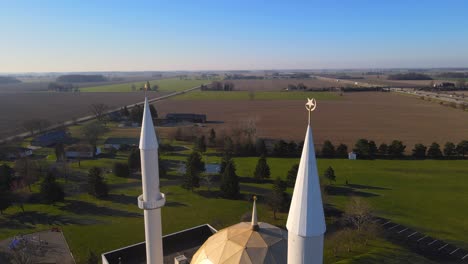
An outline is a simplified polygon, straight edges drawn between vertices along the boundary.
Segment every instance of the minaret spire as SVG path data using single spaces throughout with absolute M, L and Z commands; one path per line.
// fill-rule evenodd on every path
M 317 168 L 310 116 L 311 112 L 315 110 L 316 106 L 316 99 L 308 99 L 306 106 L 309 116 L 309 120 L 303 148 L 294 190 L 290 208 L 286 226 L 288 230 L 288 264 L 319 264 L 323 263 L 323 240 L 326 229 L 319 179 Z
M 158 145 L 155 131 L 147 98 L 145 97 L 143 118 L 142 123 L 139 149 L 140 147 L 141 164 L 142 184 L 143 194 L 138 197 L 138 204 L 139 208 L 144 210 L 145 235 L 146 247 L 146 256 L 147 264 L 163 264 L 163 258 L 162 236 L 161 213 L 161 208 L 165 203 L 165 198 L 164 194 L 160 192 L 159 183 Z
M 257 212 L 256 203 L 257 197 L 255 196 L 253 196 L 253 205 L 252 214 L 252 218 L 251 222 L 252 230 L 257 231 L 259 228 L 257 217 Z

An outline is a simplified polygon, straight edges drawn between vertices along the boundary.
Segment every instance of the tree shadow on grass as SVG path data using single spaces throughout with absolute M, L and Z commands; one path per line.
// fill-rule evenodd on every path
M 139 217 L 143 215 L 141 213 L 137 213 L 125 211 L 120 210 L 107 207 L 99 206 L 88 202 L 73 200 L 69 200 L 65 205 L 60 207 L 60 209 L 66 211 L 77 214 L 90 214 L 100 216 L 106 216 L 129 217 Z
M 380 195 L 372 193 L 357 191 L 351 188 L 347 187 L 329 185 L 325 187 L 325 191 L 330 195 L 341 196 L 349 196 L 368 197 L 373 197 L 380 196 Z
M 265 183 L 265 184 L 269 183 L 273 183 L 273 180 L 271 179 L 258 179 L 250 177 L 245 177 L 239 176 L 239 182 L 248 183 L 256 183 L 260 184 Z
M 167 202 L 166 201 L 165 206 L 170 207 L 187 207 L 187 205 L 183 203 L 172 201 L 171 202 Z
M 201 196 L 205 198 L 222 198 L 219 190 L 197 190 L 196 193 Z
M 379 187 L 366 185 L 354 184 L 349 184 L 346 186 L 352 187 L 350 188 L 361 189 L 378 190 L 391 190 L 393 189 L 383 187 Z
M 23 212 L 19 212 L 9 216 L 6 221 L 1 224 L 10 227 L 8 228 L 17 229 L 25 229 L 34 228 L 37 224 L 46 225 L 66 225 L 70 224 L 87 225 L 95 224 L 99 222 L 94 220 L 86 219 L 80 219 L 62 215 L 53 215 L 41 212 L 31 211 L 27 211 Z
M 242 184 L 240 184 L 240 187 L 241 191 L 248 192 L 252 194 L 261 195 L 266 196 L 271 193 L 271 190 L 267 188 L 263 188 L 259 187 L 246 185 Z
M 111 201 L 116 203 L 125 204 L 137 204 L 137 197 L 124 195 L 125 194 L 109 194 L 108 197 L 105 198 L 105 200 Z

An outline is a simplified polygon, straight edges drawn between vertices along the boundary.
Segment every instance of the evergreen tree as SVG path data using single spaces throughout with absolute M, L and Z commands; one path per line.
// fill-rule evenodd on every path
M 216 145 L 216 133 L 214 129 L 212 128 L 210 131 L 209 139 L 209 143 L 213 146 Z
M 360 159 L 366 159 L 370 158 L 370 156 L 369 141 L 366 139 L 359 139 L 356 143 L 354 148 L 353 150 L 357 155 Z
M 220 169 L 220 173 L 222 176 L 228 163 L 231 162 L 232 158 L 230 153 L 229 152 L 225 152 L 223 155 L 222 159 L 221 160 Z
M 335 148 L 331 141 L 327 140 L 323 144 L 321 152 L 322 156 L 322 157 L 327 158 L 334 158 L 336 153 L 335 152 Z
M 184 188 L 192 191 L 196 188 L 200 187 L 200 179 L 199 175 L 205 170 L 205 165 L 199 152 L 195 151 L 193 151 L 189 156 L 187 159 L 186 164 L 186 170 L 184 178 L 183 187 Z
M 273 189 L 271 193 L 268 198 L 268 203 L 273 212 L 274 219 L 276 220 L 277 218 L 276 213 L 285 210 L 288 206 L 287 207 L 288 200 L 288 196 L 285 191 L 286 191 L 287 184 L 278 177 L 279 178 L 276 178 L 273 185 Z
M 49 203 L 49 204 L 57 202 L 62 201 L 64 200 L 65 194 L 63 189 L 61 185 L 56 182 L 56 179 L 53 173 L 49 172 L 46 176 L 41 184 L 40 189 L 40 193 L 44 202 Z
M 201 136 L 201 137 L 196 138 L 195 143 L 195 150 L 203 153 L 206 152 L 206 143 L 205 136 Z
M 57 162 L 65 160 L 65 151 L 64 144 L 61 142 L 57 143 L 55 146 L 56 163 Z
M 402 157 L 406 147 L 407 146 L 403 145 L 402 141 L 397 140 L 393 140 L 389 147 L 388 148 L 388 152 L 391 158 L 400 158 Z
M 455 144 L 451 142 L 447 142 L 444 147 L 444 151 L 443 149 L 444 155 L 448 158 L 450 158 L 456 155 L 456 148 Z
M 419 159 L 424 159 L 426 157 L 426 153 L 427 147 L 422 144 L 415 144 L 413 151 L 412 149 L 412 154 L 414 158 Z
M 464 140 L 460 142 L 457 145 L 456 149 L 458 154 L 463 158 L 465 157 L 465 156 L 468 152 L 468 140 Z
M 369 143 L 369 158 L 374 159 L 376 155 L 378 150 L 376 144 L 373 140 L 370 140 Z
M 299 164 L 296 164 L 291 167 L 292 168 L 288 171 L 287 176 L 287 185 L 290 187 L 294 187 L 298 171 L 299 167 Z
M 128 159 L 128 165 L 129 169 L 135 171 L 135 170 L 139 170 L 141 166 L 140 150 L 136 148 L 133 148 L 130 152 Z
M 347 158 L 348 156 L 348 149 L 347 145 L 343 144 L 340 144 L 336 149 L 336 156 L 340 158 Z
M 383 143 L 379 146 L 378 151 L 379 155 L 384 156 L 386 156 L 388 153 L 388 145 L 384 143 Z
M 256 155 L 261 156 L 261 155 L 265 155 L 265 157 L 268 153 L 267 152 L 266 143 L 265 145 L 265 140 L 261 139 L 257 139 L 255 143 Z
M 9 191 L 11 190 L 11 186 L 13 179 L 13 172 L 12 168 L 8 165 L 7 164 L 3 164 L 1 165 L 0 166 L 0 193 Z
M 117 162 L 118 163 L 114 163 L 114 167 L 113 170 L 115 175 L 119 177 L 129 177 L 130 175 L 130 170 L 128 164 Z
M 159 173 L 160 178 L 166 178 L 167 176 L 167 167 L 164 161 L 163 162 L 158 154 Z
M 293 141 L 290 141 L 287 145 L 287 156 L 289 157 L 293 157 L 297 156 L 298 152 L 297 150 L 298 148 L 297 144 Z
M 336 181 L 336 178 L 335 173 L 332 167 L 330 165 L 326 170 L 324 174 L 324 177 L 328 179 L 330 183 L 331 185 L 331 183 Z
M 12 203 L 11 194 L 9 191 L 5 190 L 1 191 L 0 192 L 0 215 L 2 215 L 4 210 L 6 210 Z
M 236 169 L 233 160 L 230 160 L 226 165 L 224 172 L 223 172 L 220 186 L 220 190 L 223 197 L 231 199 L 235 199 L 239 197 L 240 194 L 239 179 L 236 173 Z
M 433 142 L 428 149 L 427 153 L 428 157 L 435 159 L 440 159 L 442 157 L 442 153 L 440 149 L 440 145 L 438 144 L 439 143 Z
M 288 154 L 288 145 L 284 140 L 280 140 L 274 144 L 273 151 L 273 155 L 276 157 L 286 157 Z
M 229 152 L 227 153 L 233 154 L 234 150 L 234 147 L 232 139 L 230 137 L 226 137 L 224 141 L 224 147 L 223 145 L 224 151 L 225 152 Z
M 108 188 L 102 176 L 102 171 L 100 168 L 96 167 L 92 167 L 88 172 L 88 193 L 98 198 L 102 198 L 107 196 L 108 194 Z
M 267 163 L 265 156 L 261 156 L 258 161 L 254 172 L 254 176 L 255 178 L 260 180 L 265 179 L 270 177 L 270 169 Z

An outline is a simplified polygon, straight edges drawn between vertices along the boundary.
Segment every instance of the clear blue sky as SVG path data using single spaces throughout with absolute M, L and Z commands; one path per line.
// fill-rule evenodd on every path
M 2 2 L 0 9 L 0 72 L 58 71 L 211 70 L 238 69 L 361 68 L 412 67 L 468 67 L 468 1 L 429 0 L 421 1 L 372 0 L 280 1 L 206 1 L 202 0 L 170 1 L 64 0 L 50 1 L 46 0 L 26 1 L 16 0 Z

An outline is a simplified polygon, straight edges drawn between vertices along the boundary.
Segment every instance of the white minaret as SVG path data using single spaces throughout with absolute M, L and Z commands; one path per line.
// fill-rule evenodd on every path
M 319 180 L 316 161 L 310 118 L 311 112 L 315 109 L 316 105 L 315 99 L 309 99 L 306 108 L 309 113 L 309 121 L 297 176 L 290 208 L 286 226 L 288 231 L 288 264 L 323 264 L 323 244 L 326 227 Z
M 145 97 L 144 109 L 139 148 L 140 148 L 141 164 L 142 184 L 143 194 L 138 197 L 138 204 L 139 208 L 144 210 L 145 235 L 146 245 L 146 254 L 147 264 L 163 264 L 163 258 L 162 236 L 161 213 L 161 208 L 165 203 L 165 198 L 164 194 L 160 192 L 159 183 L 158 145 L 155 131 L 147 98 Z

